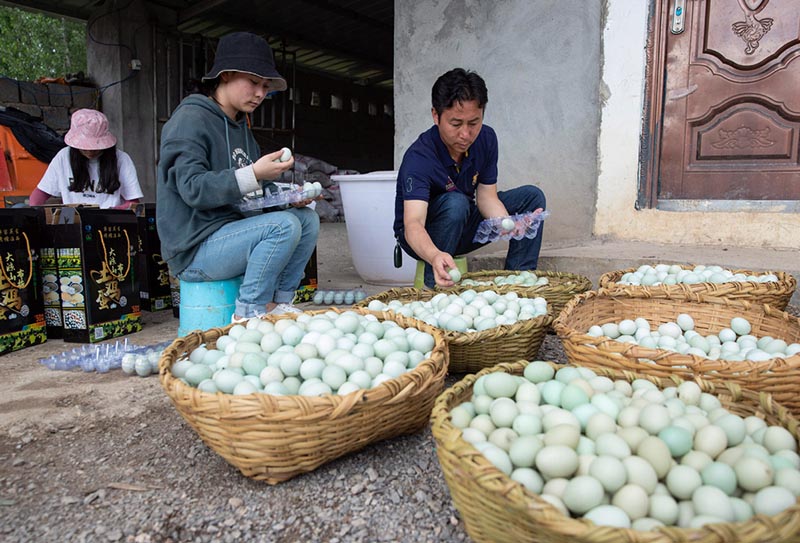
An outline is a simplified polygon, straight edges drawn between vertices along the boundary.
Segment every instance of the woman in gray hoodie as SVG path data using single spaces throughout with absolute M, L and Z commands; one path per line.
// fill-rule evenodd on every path
M 291 304 L 307 263 L 315 247 L 319 230 L 319 218 L 315 211 L 307 207 L 309 200 L 296 203 L 286 210 L 246 217 L 236 206 L 244 195 L 260 189 L 260 181 L 274 179 L 293 166 L 293 160 L 278 162 L 281 150 L 263 156 L 248 126 L 247 115 L 257 108 L 269 92 L 285 90 L 287 85 L 276 69 L 271 49 L 265 40 L 253 34 L 240 32 L 224 36 L 219 42 L 214 65 L 202 80 L 212 89 L 208 95 L 192 94 L 183 100 L 163 128 L 157 174 L 157 224 L 163 256 L 175 276 L 189 282 L 223 280 L 243 275 L 232 321 L 267 313 L 300 312 Z

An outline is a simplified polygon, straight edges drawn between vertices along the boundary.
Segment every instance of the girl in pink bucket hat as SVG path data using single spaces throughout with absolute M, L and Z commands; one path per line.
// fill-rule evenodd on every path
M 116 138 L 109 130 L 107 117 L 102 113 L 92 109 L 79 109 L 72 114 L 71 126 L 64 139 L 68 146 L 56 154 L 38 185 L 30 197 L 30 206 L 44 205 L 52 197 L 61 197 L 63 204 L 90 204 L 105 208 L 124 209 L 143 198 L 135 167 L 129 155 L 116 148 Z

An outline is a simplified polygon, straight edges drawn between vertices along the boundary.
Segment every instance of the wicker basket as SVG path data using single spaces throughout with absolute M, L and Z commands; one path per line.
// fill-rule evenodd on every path
M 552 308 L 552 315 L 557 316 L 569 300 L 578 294 L 588 291 L 592 288 L 592 283 L 587 277 L 572 273 L 537 270 L 532 270 L 539 277 L 545 277 L 549 280 L 548 284 L 534 287 L 530 286 L 514 285 L 462 287 L 458 286 L 442 290 L 459 292 L 471 288 L 477 291 L 490 289 L 502 294 L 512 291 L 523 297 L 544 297 Z M 462 280 L 467 279 L 478 281 L 492 281 L 495 277 L 509 275 L 516 272 L 505 270 L 484 270 L 475 272 L 468 272 L 462 276 Z
M 752 334 L 757 337 L 769 336 L 784 339 L 787 343 L 800 342 L 800 319 L 766 305 L 753 304 L 743 301 L 707 297 L 700 301 L 643 298 L 618 291 L 613 293 L 602 289 L 579 295 L 567 305 L 552 326 L 561 340 L 570 363 L 592 368 L 609 367 L 620 370 L 629 370 L 663 377 L 678 375 L 684 378 L 702 377 L 712 381 L 732 382 L 752 390 L 770 393 L 778 401 L 796 413 L 800 413 L 800 355 L 760 362 L 713 360 L 660 349 L 651 349 L 602 337 L 589 336 L 586 332 L 591 325 L 644 317 L 653 328 L 665 322 L 674 322 L 678 314 L 687 313 L 695 320 L 695 330 L 704 335 L 717 332 L 730 324 L 732 318 L 738 316 L 746 317 L 752 325 Z
M 770 273 L 778 276 L 778 282 L 761 283 L 749 281 L 739 282 L 715 283 L 706 282 L 693 284 L 662 285 L 652 286 L 626 285 L 617 283 L 624 274 L 636 271 L 637 267 L 604 273 L 599 280 L 599 288 L 604 288 L 651 298 L 665 298 L 680 299 L 695 296 L 712 296 L 747 301 L 760 304 L 768 304 L 783 311 L 789 303 L 796 288 L 797 282 L 793 275 L 783 272 L 755 272 L 748 270 L 732 270 L 733 273 L 742 273 L 748 275 L 761 275 Z M 683 265 L 682 269 L 694 269 L 693 265 Z
M 533 360 L 537 354 L 546 334 L 546 330 L 553 320 L 552 313 L 509 325 L 503 325 L 478 332 L 462 333 L 442 330 L 447 341 L 450 356 L 449 371 L 455 373 L 476 372 L 499 363 L 515 361 L 520 359 Z M 408 288 L 394 288 L 359 302 L 358 306 L 365 307 L 374 299 L 386 303 L 394 299 L 404 302 L 429 300 L 438 293 L 431 290 Z
M 461 438 L 461 431 L 450 423 L 449 410 L 471 398 L 473 384 L 479 376 L 500 370 L 520 376 L 528 362 L 523 362 L 502 364 L 465 377 L 438 397 L 432 413 L 432 432 L 436 442 L 436 451 L 454 503 L 464 521 L 469 537 L 478 542 L 605 543 L 627 542 L 638 543 L 726 543 L 735 541 L 741 543 L 798 541 L 800 537 L 800 503 L 772 517 L 759 516 L 745 522 L 713 524 L 700 529 L 666 528 L 648 532 L 597 526 L 587 520 L 568 517 L 496 468 L 470 444 Z M 745 390 L 732 383 L 722 384 L 696 379 L 702 390 L 718 396 L 724 407 L 741 416 L 756 414 L 765 418 L 769 424 L 782 425 L 798 439 L 798 421 L 782 406 L 774 402 L 771 396 Z M 631 381 L 642 376 L 662 388 L 679 384 L 679 378 L 660 378 L 598 368 L 595 372 L 610 378 Z
M 313 470 L 322 464 L 379 440 L 419 431 L 426 426 L 436 396 L 443 390 L 448 361 L 448 351 L 441 331 L 424 323 L 392 314 L 373 313 L 381 320 L 393 320 L 403 327 L 414 327 L 434 335 L 435 345 L 431 357 L 423 361 L 413 370 L 369 390 L 359 390 L 343 396 L 329 395 L 319 397 L 285 396 L 258 394 L 236 396 L 219 393 L 205 393 L 173 377 L 170 368 L 179 357 L 203 344 L 211 345 L 231 327 L 214 328 L 204 332 L 197 331 L 177 339 L 164 351 L 159 364 L 161 384 L 179 412 L 208 446 L 248 477 L 274 484 Z M 293 315 L 276 317 L 262 317 L 270 322 Z M 364 315 L 368 311 L 348 308 Z M 319 314 L 325 311 L 313 311 L 306 314 Z

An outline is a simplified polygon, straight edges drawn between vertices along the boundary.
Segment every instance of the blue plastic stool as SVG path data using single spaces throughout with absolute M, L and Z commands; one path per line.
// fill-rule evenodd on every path
M 421 260 L 417 261 L 416 273 L 414 283 L 414 288 L 423 289 L 425 288 L 424 279 L 424 274 L 425 262 Z M 453 258 L 458 270 L 460 271 L 462 275 L 468 272 L 467 260 L 465 256 L 458 256 Z
M 206 330 L 216 327 L 222 327 L 231 323 L 231 318 L 235 311 L 235 303 L 242 280 L 241 276 L 230 279 L 217 281 L 195 282 L 180 281 L 180 303 L 178 336 L 184 336 L 194 330 Z

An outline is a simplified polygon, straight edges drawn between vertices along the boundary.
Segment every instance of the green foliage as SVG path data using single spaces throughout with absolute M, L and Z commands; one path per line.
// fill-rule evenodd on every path
M 86 70 L 86 25 L 61 18 L 0 5 L 0 75 L 25 81 L 32 81 L 42 77 L 61 77 L 67 74 Z

